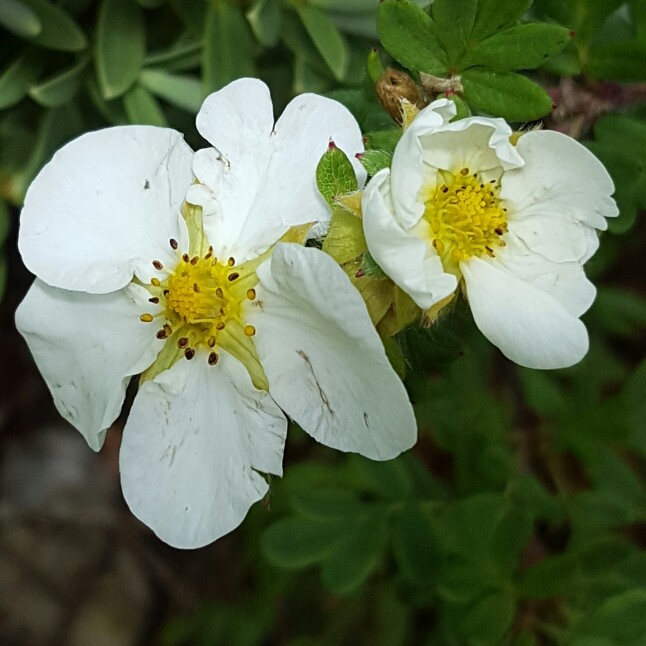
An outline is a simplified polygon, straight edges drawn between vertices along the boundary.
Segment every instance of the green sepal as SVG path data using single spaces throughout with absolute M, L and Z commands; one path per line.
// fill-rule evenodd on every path
M 382 268 L 379 266 L 372 256 L 369 251 L 366 251 L 363 256 L 361 264 L 361 271 L 364 275 L 369 276 L 376 278 L 382 278 L 386 277 L 386 275 Z
M 378 172 L 384 168 L 389 168 L 392 161 L 392 153 L 378 149 L 372 149 L 364 152 L 359 158 L 360 162 L 366 170 L 369 176 L 373 176 Z
M 377 48 L 374 48 L 369 52 L 366 64 L 366 69 L 369 79 L 373 84 L 377 82 L 385 70 Z
M 337 207 L 333 211 L 328 233 L 323 242 L 322 250 L 327 253 L 338 263 L 342 265 L 357 258 L 363 254 L 367 248 L 361 220 L 347 211 Z
M 328 204 L 333 205 L 335 197 L 356 191 L 358 186 L 354 169 L 350 161 L 344 152 L 331 143 L 328 149 L 319 162 L 316 171 L 316 178 L 318 190 L 328 203 Z

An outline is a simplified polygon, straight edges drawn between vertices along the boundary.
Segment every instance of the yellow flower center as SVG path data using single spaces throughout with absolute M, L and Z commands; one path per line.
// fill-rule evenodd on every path
M 446 271 L 459 275 L 459 262 L 474 256 L 495 256 L 495 247 L 506 246 L 502 237 L 507 230 L 506 209 L 502 207 L 499 196 L 500 186 L 498 179 L 483 183 L 478 173 L 471 173 L 468 168 L 463 168 L 457 172 L 439 171 L 437 185 L 425 189 L 425 211 L 423 217 L 430 226 L 430 235 L 433 245 L 440 257 Z
M 250 339 L 255 333 L 255 328 L 244 323 L 244 303 L 256 299 L 255 287 L 258 281 L 255 272 L 258 261 L 237 267 L 233 257 L 222 263 L 213 256 L 213 251 L 210 247 L 205 256 L 178 255 L 178 262 L 172 270 L 166 270 L 157 259 L 152 264 L 157 270 L 168 274 L 163 280 L 153 278 L 147 287 L 152 295 L 149 302 L 165 306 L 159 314 L 165 318 L 163 326 L 157 333 L 158 339 L 168 339 L 175 355 L 183 353 L 186 359 L 192 359 L 198 347 L 203 346 L 209 350 L 208 363 L 214 366 L 218 361 L 217 348 L 222 347 L 248 364 L 249 357 L 255 357 L 255 351 Z M 141 322 L 152 322 L 155 317 L 147 313 L 140 316 Z M 170 246 L 177 251 L 177 242 L 171 239 Z

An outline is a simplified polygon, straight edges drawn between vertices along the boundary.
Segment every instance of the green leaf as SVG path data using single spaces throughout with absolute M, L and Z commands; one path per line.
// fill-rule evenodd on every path
M 25 38 L 30 42 L 39 46 L 50 49 L 69 52 L 81 51 L 87 47 L 87 37 L 76 23 L 66 12 L 56 5 L 46 0 L 21 0 L 23 4 L 28 6 L 32 11 L 36 13 L 43 29 L 36 35 Z
M 610 80 L 628 82 L 637 82 L 646 80 L 646 66 L 644 62 L 646 58 L 646 42 L 636 41 L 630 41 L 618 42 L 601 45 L 591 48 L 589 57 L 584 69 L 587 75 L 599 80 Z
M 252 57 L 252 39 L 249 26 L 239 8 L 225 0 L 214 0 L 208 4 L 204 32 L 203 62 L 202 67 L 205 95 L 221 88 L 237 78 L 256 75 Z
M 643 361 L 635 370 L 629 379 L 626 384 L 625 391 L 628 421 L 633 432 L 629 442 L 641 452 L 643 457 L 646 457 L 646 397 L 643 396 L 646 391 L 646 361 Z
M 477 42 L 482 39 L 505 30 L 515 24 L 527 11 L 532 4 L 532 0 L 505 0 L 505 2 L 500 2 L 500 0 L 478 0 L 478 8 L 471 35 L 472 42 Z
M 274 523 L 263 535 L 261 541 L 261 548 L 264 556 L 271 563 L 280 567 L 295 568 L 302 568 L 320 561 L 330 554 L 347 528 L 347 519 L 324 522 L 316 522 L 308 519 L 294 518 L 289 518 Z
M 0 200 L 0 246 L 3 244 L 10 230 L 11 226 L 11 220 L 7 204 L 4 200 Z
M 347 532 L 335 545 L 333 550 L 324 560 L 322 566 L 322 577 L 326 586 L 336 593 L 342 594 L 350 592 L 358 588 L 380 565 L 386 545 L 387 536 L 386 513 L 382 507 L 361 517 L 354 517 L 346 521 Z
M 201 41 L 194 41 L 190 42 L 179 42 L 168 48 L 151 52 L 145 56 L 143 65 L 147 67 L 162 66 L 168 71 L 171 70 L 192 69 L 200 66 L 202 45 Z
M 0 0 L 0 24 L 9 31 L 18 36 L 25 37 L 36 37 L 42 30 L 42 24 L 37 14 L 28 6 L 20 0 Z
M 377 5 L 374 0 L 309 0 L 309 3 L 313 6 L 325 11 L 331 11 L 343 13 L 360 14 L 373 14 Z
M 280 36 L 282 7 L 280 0 L 256 0 L 246 14 L 247 19 L 255 36 L 261 44 L 267 47 L 272 47 L 276 45 Z
M 26 96 L 29 86 L 37 79 L 41 69 L 42 61 L 34 52 L 27 52 L 4 69 L 0 75 L 0 109 L 5 109 L 17 104 Z
M 162 110 L 157 102 L 150 92 L 140 85 L 137 85 L 124 96 L 123 100 L 125 109 L 128 119 L 131 124 L 137 124 L 167 127 L 167 122 Z
M 99 10 L 97 26 L 95 63 L 98 82 L 104 98 L 108 100 L 122 95 L 132 86 L 138 77 L 142 66 L 146 47 L 145 27 L 142 9 L 132 0 L 103 0 Z
M 345 39 L 334 24 L 322 10 L 310 6 L 298 4 L 295 8 L 308 34 L 337 81 L 343 81 L 348 71 L 350 60 L 350 53 Z
M 405 456 L 383 462 L 378 462 L 353 455 L 352 463 L 359 475 L 364 486 L 378 495 L 386 499 L 398 501 L 409 499 L 413 492 L 413 481 Z
M 440 76 L 447 74 L 448 70 L 448 61 L 446 53 L 440 45 L 431 19 L 424 11 L 408 0 L 385 0 L 379 6 L 377 12 L 377 27 L 382 44 L 391 56 L 406 68 L 415 71 L 421 71 Z
M 345 518 L 354 518 L 362 512 L 364 506 L 359 500 L 354 492 L 343 489 L 328 489 L 299 490 L 290 497 L 290 502 L 295 511 L 306 518 L 313 520 L 322 521 Z
M 353 166 L 345 153 L 331 142 L 328 149 L 319 162 L 316 171 L 316 178 L 318 190 L 328 203 L 332 205 L 335 197 L 347 194 L 356 191 L 358 187 L 356 176 Z
M 204 99 L 202 87 L 202 83 L 197 78 L 173 74 L 160 69 L 143 69 L 140 75 L 139 83 L 156 96 L 165 100 L 169 103 L 194 114 L 198 112 Z
M 77 64 L 42 81 L 37 84 L 30 87 L 29 92 L 30 97 L 45 107 L 58 107 L 67 103 L 75 96 L 80 86 L 81 74 L 88 62 L 86 57 Z
M 464 97 L 471 108 L 478 112 L 518 122 L 536 120 L 550 113 L 552 108 L 552 101 L 548 94 L 540 87 L 525 77 L 512 72 L 502 73 L 493 72 L 479 68 L 470 68 L 462 73 L 462 84 L 464 88 Z
M 607 331 L 618 336 L 637 339 L 641 337 L 646 326 L 646 300 L 637 294 L 619 288 L 601 287 L 598 292 L 593 311 L 595 317 Z
M 432 6 L 432 18 L 435 24 L 435 30 L 438 40 L 445 51 L 450 65 L 456 65 L 466 48 L 472 32 L 478 6 L 478 0 L 435 0 Z
M 524 69 L 533 69 L 538 67 L 548 58 L 564 49 L 571 40 L 570 30 L 557 25 L 532 23 L 519 25 L 508 30 L 494 35 L 481 42 L 468 52 L 461 62 L 462 67 L 480 65 L 495 71 L 503 72 Z
M 646 633 L 646 592 L 643 588 L 626 591 L 608 599 L 591 616 L 587 616 L 573 626 L 572 632 L 578 637 L 584 636 L 611 639 L 613 643 L 625 646 L 640 646 Z
M 384 168 L 389 168 L 392 161 L 392 154 L 383 150 L 374 149 L 372 150 L 367 150 L 361 155 L 360 160 L 367 172 L 369 176 L 372 176 Z
M 525 571 L 518 587 L 520 596 L 524 598 L 537 599 L 547 599 L 551 597 L 565 596 L 572 587 L 574 582 L 580 575 L 577 556 L 571 552 L 547 557 Z
M 442 553 L 439 546 L 433 522 L 434 512 L 428 505 L 417 502 L 411 502 L 403 505 L 397 512 L 393 529 L 393 549 L 401 575 L 408 581 L 421 586 L 428 586 L 433 584 L 436 579 L 438 570 L 441 566 Z
M 515 600 L 510 593 L 501 591 L 490 594 L 478 600 L 468 609 L 460 626 L 460 632 L 468 639 L 468 643 L 487 645 L 492 644 L 499 644 L 511 626 L 515 614 L 516 606 Z

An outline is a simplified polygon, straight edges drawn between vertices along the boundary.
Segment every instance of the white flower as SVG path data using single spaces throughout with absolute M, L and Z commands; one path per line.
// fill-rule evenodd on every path
M 606 218 L 617 216 L 613 183 L 603 166 L 587 149 L 569 137 L 553 131 L 533 131 L 522 135 L 514 146 L 511 127 L 501 119 L 472 117 L 448 123 L 455 113 L 454 104 L 442 98 L 421 111 L 403 135 L 394 152 L 391 169 L 382 170 L 371 180 L 363 196 L 363 223 L 369 251 L 384 271 L 424 309 L 446 302 L 462 284 L 478 327 L 510 360 L 532 368 L 564 368 L 581 360 L 588 350 L 588 333 L 579 318 L 594 301 L 595 287 L 586 279 L 582 266 L 598 248 L 597 229 L 606 229 Z
M 38 277 L 16 314 L 17 325 L 29 345 L 61 414 L 82 432 L 92 449 L 101 448 L 106 430 L 119 414 L 130 377 L 145 371 L 124 430 L 120 459 L 123 493 L 133 513 L 171 545 L 186 548 L 202 546 L 235 528 L 269 488 L 261 473 L 280 474 L 287 423 L 282 410 L 322 444 L 381 460 L 392 458 L 415 443 L 415 419 L 403 385 L 390 366 L 360 296 L 334 261 L 319 250 L 279 241 L 292 227 L 327 219 L 328 209 L 315 186 L 315 168 L 331 137 L 352 156 L 362 148 L 361 133 L 349 112 L 336 102 L 310 94 L 294 99 L 274 126 L 269 90 L 260 81 L 238 80 L 207 99 L 198 117 L 198 130 L 217 148 L 193 153 L 176 131 L 149 127 L 117 127 L 84 135 L 59 151 L 30 186 L 21 218 L 19 246 L 26 264 Z M 202 184 L 191 187 L 190 199 L 205 204 L 203 228 L 199 209 L 183 203 L 193 177 L 192 166 Z

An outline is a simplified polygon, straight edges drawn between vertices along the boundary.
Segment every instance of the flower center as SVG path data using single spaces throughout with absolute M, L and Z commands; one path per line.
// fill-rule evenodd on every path
M 505 242 L 501 238 L 507 230 L 506 209 L 502 207 L 499 197 L 500 186 L 499 179 L 483 183 L 478 173 L 471 173 L 468 168 L 463 168 L 454 174 L 447 171 L 439 171 L 440 182 L 435 186 L 426 189 L 425 210 L 423 217 L 429 224 L 432 244 L 441 258 L 445 270 L 459 274 L 459 262 L 474 256 L 484 256 L 495 257 L 494 250 L 496 246 L 505 246 Z
M 165 305 L 160 313 L 165 319 L 163 326 L 157 333 L 158 339 L 169 339 L 169 343 L 190 360 L 199 346 L 205 346 L 209 351 L 209 363 L 214 366 L 218 360 L 217 347 L 223 347 L 235 355 L 253 354 L 253 349 L 249 346 L 250 338 L 256 333 L 253 326 L 244 324 L 244 303 L 255 299 L 256 295 L 254 288 L 258 281 L 255 272 L 256 263 L 236 267 L 234 258 L 229 258 L 223 265 L 213 255 L 211 247 L 204 256 L 178 255 L 177 265 L 171 270 L 166 270 L 158 260 L 153 261 L 152 266 L 168 275 L 162 280 L 153 278 L 147 287 L 152 295 L 150 302 Z M 144 322 L 152 322 L 155 317 L 150 314 L 141 314 L 140 319 Z M 177 242 L 171 239 L 170 246 L 177 251 Z

